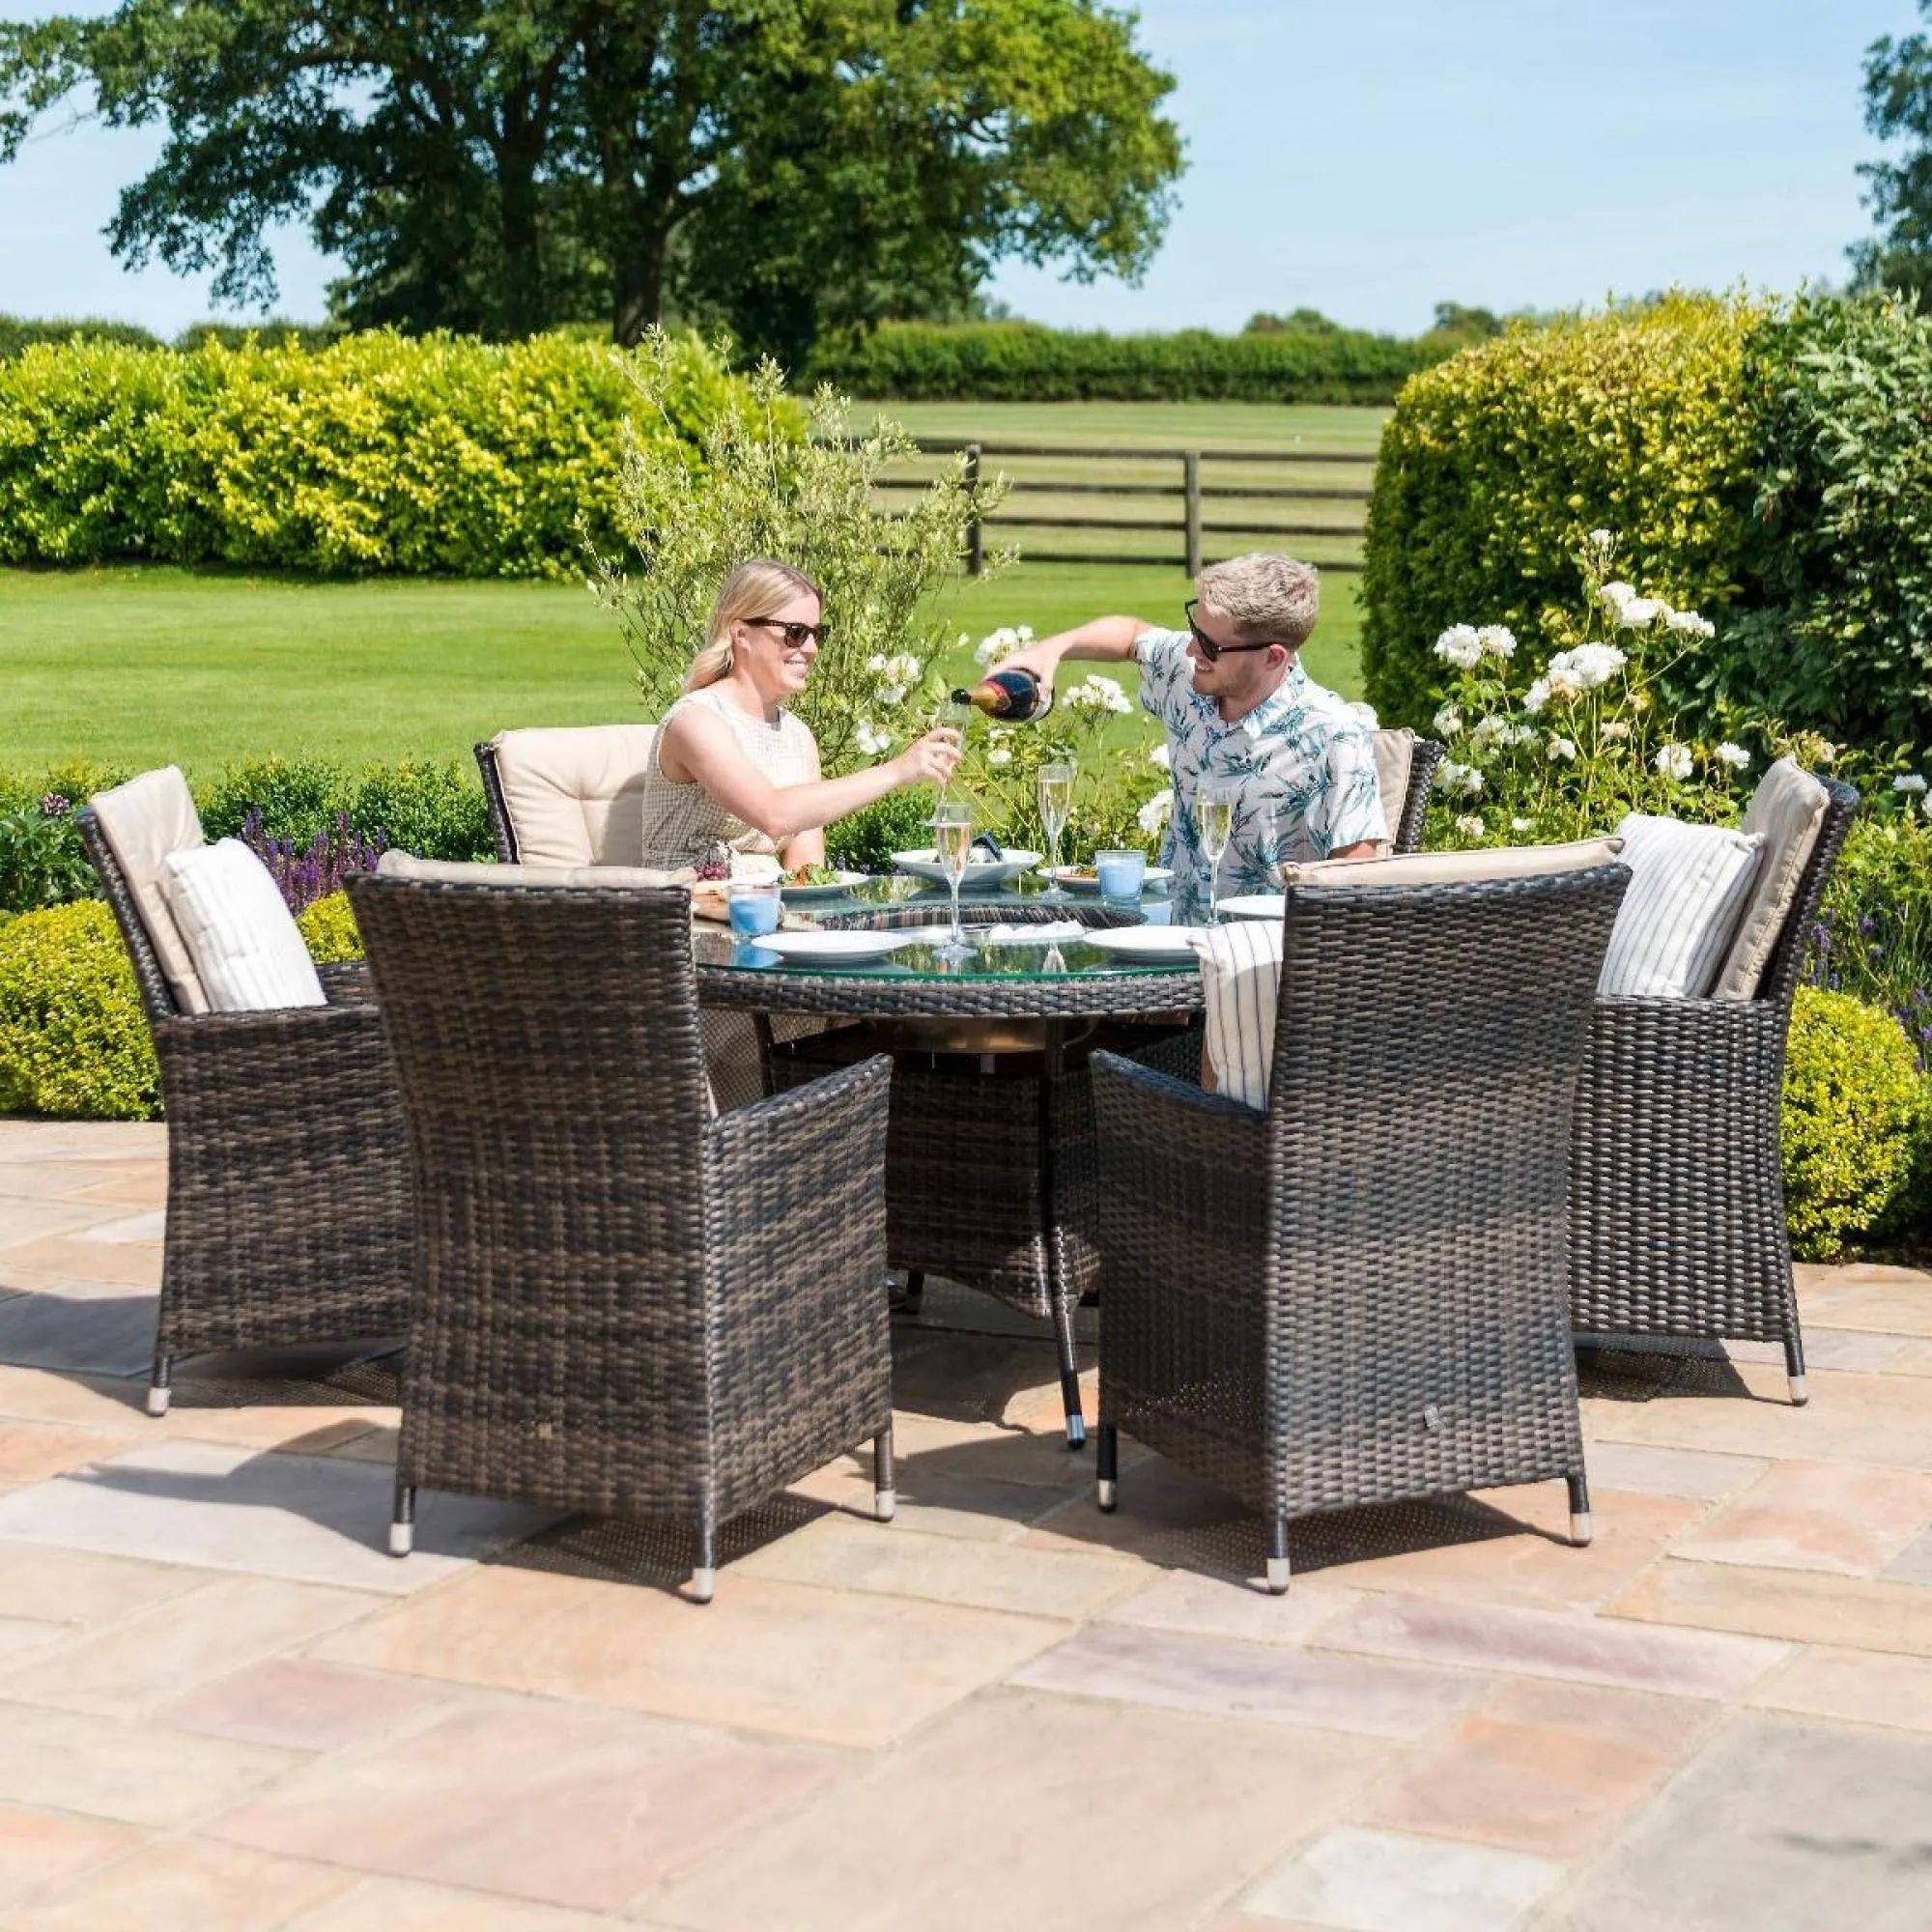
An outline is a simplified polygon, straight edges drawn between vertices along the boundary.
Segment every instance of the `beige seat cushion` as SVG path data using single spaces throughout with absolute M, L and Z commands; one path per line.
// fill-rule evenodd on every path
M 532 728 L 501 732 L 494 741 L 497 774 L 521 864 L 549 867 L 611 866 L 638 867 L 642 858 L 642 790 L 657 728 L 649 724 L 614 724 L 598 726 Z
M 179 1009 L 191 1015 L 210 1011 L 211 1003 L 197 974 L 190 953 L 160 883 L 161 862 L 172 853 L 202 846 L 207 841 L 182 770 L 172 766 L 144 774 L 121 785 L 94 795 L 89 802 L 107 843 L 121 868 L 139 916 Z
M 1391 846 L 1397 838 L 1405 807 L 1417 739 L 1415 733 L 1406 727 L 1377 729 L 1372 735 L 1380 798 Z
M 692 869 L 668 870 L 585 864 L 579 866 L 504 865 L 486 862 L 450 862 L 423 860 L 392 848 L 382 855 L 377 867 L 379 875 L 427 883 L 476 884 L 499 886 L 635 888 L 691 885 L 696 874 Z
M 1333 860 L 1283 867 L 1284 885 L 1326 888 L 1445 885 L 1574 872 L 1609 864 L 1619 856 L 1623 842 L 1615 837 L 1539 846 L 1492 848 L 1352 860 Z
M 1762 835 L 1764 845 L 1755 884 L 1711 994 L 1719 1001 L 1753 999 L 1797 900 L 1803 875 L 1816 847 L 1831 799 L 1825 785 L 1787 757 L 1773 762 L 1758 785 L 1739 828 L 1747 835 Z

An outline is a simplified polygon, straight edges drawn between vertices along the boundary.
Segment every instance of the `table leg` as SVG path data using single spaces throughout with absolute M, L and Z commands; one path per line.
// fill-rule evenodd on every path
M 1048 1274 L 1048 1293 L 1059 1350 L 1061 1380 L 1068 1449 L 1076 1452 L 1085 1446 L 1086 1435 L 1075 1356 L 1074 1315 L 1076 1296 L 1066 1278 L 1065 1248 L 1056 1190 L 1054 1133 L 1056 1093 L 1065 1071 L 1065 1022 L 1053 1018 L 1045 1023 L 1039 1099 L 1040 1196 L 1045 1214 L 1044 1242 Z

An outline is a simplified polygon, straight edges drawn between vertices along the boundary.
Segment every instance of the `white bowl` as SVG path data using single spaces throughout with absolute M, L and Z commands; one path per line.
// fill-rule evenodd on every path
M 843 896 L 855 886 L 865 883 L 867 875 L 862 872 L 840 871 L 835 881 L 815 883 L 781 883 L 781 897 L 789 901 L 807 902 Z
M 1089 869 L 1086 876 L 1074 876 L 1081 868 L 1063 866 L 1046 869 L 1044 875 L 1069 893 L 1098 896 L 1100 890 L 1097 877 Z M 1171 868 L 1151 865 L 1145 869 L 1143 891 L 1165 887 L 1174 876 Z
M 903 930 L 781 930 L 756 937 L 753 944 L 799 963 L 832 961 L 854 963 L 881 958 L 910 942 Z
M 962 892 L 1009 884 L 1038 865 L 1041 854 L 1017 848 L 1004 848 L 1000 861 L 993 861 L 981 851 L 972 853 L 961 883 Z M 894 853 L 896 870 L 945 887 L 950 883 L 931 847 Z
M 1280 923 L 1285 916 L 1286 895 L 1282 894 L 1256 894 L 1226 897 L 1215 902 L 1218 914 L 1238 919 Z
M 1196 963 L 1197 956 L 1190 942 L 1204 927 L 1146 924 L 1135 926 L 1091 929 L 1085 936 L 1088 943 L 1122 960 L 1138 963 Z

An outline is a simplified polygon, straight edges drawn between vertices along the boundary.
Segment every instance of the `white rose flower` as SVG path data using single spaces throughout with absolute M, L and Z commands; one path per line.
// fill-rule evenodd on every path
M 1662 775 L 1679 781 L 1687 781 L 1691 776 L 1694 758 L 1689 746 L 1672 741 L 1660 747 L 1653 759 L 1654 768 Z
M 1583 695 L 1586 687 L 1581 675 L 1573 666 L 1553 661 L 1543 684 L 1547 696 L 1565 701 L 1573 701 Z
M 1003 766 L 1011 763 L 1012 753 L 1009 748 L 996 747 L 989 750 L 987 753 L 987 764 L 994 766 Z
M 1456 831 L 1463 836 L 1471 838 L 1481 837 L 1485 830 L 1485 822 L 1481 814 L 1477 813 L 1460 814 L 1454 821 Z
M 1920 810 L 1928 819 L 1932 819 L 1932 795 L 1928 795 L 1920 799 Z
M 1475 628 L 1467 624 L 1459 624 L 1450 627 L 1440 634 L 1434 647 L 1435 654 L 1459 668 L 1472 668 L 1483 657 L 1483 647 Z
M 1602 587 L 1599 594 L 1601 603 L 1614 616 L 1629 601 L 1636 596 L 1634 586 L 1627 582 L 1618 580 L 1605 582 Z
M 1482 772 L 1472 766 L 1445 759 L 1438 768 L 1437 784 L 1445 796 L 1476 797 L 1482 793 L 1484 782 Z
M 1171 812 L 1174 803 L 1174 791 L 1170 788 L 1164 788 L 1149 799 L 1139 810 L 1136 815 L 1137 824 L 1143 833 L 1151 836 L 1159 832 Z
M 1621 721 L 1608 721 L 1602 725 L 1601 735 L 1605 740 L 1615 742 L 1626 740 L 1630 737 L 1630 724 Z
M 1534 830 L 1534 820 L 1518 815 L 1511 817 L 1509 824 L 1512 831 L 1516 833 L 1526 833 Z
M 1480 720 L 1472 729 L 1469 740 L 1472 749 L 1478 752 L 1485 752 L 1508 743 L 1511 731 L 1510 721 L 1501 714 L 1492 714 Z
M 1545 676 L 1534 681 L 1525 693 L 1522 703 L 1525 714 L 1534 715 L 1541 712 L 1548 703 L 1552 695 L 1551 684 Z
M 1599 527 L 1588 533 L 1587 541 L 1591 548 L 1598 551 L 1608 551 L 1614 548 L 1615 539 L 1612 532 L 1605 527 Z
M 1751 753 L 1745 748 L 1731 741 L 1723 741 L 1717 746 L 1714 754 L 1719 761 L 1732 769 L 1741 772 L 1748 769 L 1752 761 Z
M 1147 755 L 1153 764 L 1164 770 L 1171 770 L 1172 756 L 1169 745 L 1164 741 L 1151 748 Z
M 876 756 L 889 750 L 893 741 L 890 734 L 876 728 L 870 721 L 860 721 L 856 728 L 856 739 L 862 753 L 868 756 Z
M 1716 625 L 1693 611 L 1672 611 L 1665 617 L 1665 626 L 1670 632 L 1701 639 L 1708 639 L 1716 635 Z
M 876 673 L 882 673 L 887 669 L 888 664 L 887 657 L 882 653 L 874 653 L 867 660 L 867 668 Z
M 1462 729 L 1463 714 L 1455 703 L 1445 703 L 1434 714 L 1433 726 L 1439 738 L 1449 738 L 1454 736 Z
M 1015 635 L 1022 644 L 1029 643 L 1034 639 L 1035 634 L 1031 626 L 1022 625 L 1015 628 Z
M 1577 747 L 1574 740 L 1560 735 L 1549 739 L 1547 748 L 1547 758 L 1552 762 L 1562 761 L 1566 762 L 1575 761 L 1577 755 Z
M 1918 774 L 1900 774 L 1891 781 L 1891 788 L 1896 792 L 1912 795 L 1924 795 L 1928 789 L 1927 779 Z
M 1816 756 L 1819 762 L 1828 764 L 1833 762 L 1839 754 L 1839 748 L 1831 742 L 1820 740 L 1816 747 Z
M 1517 649 L 1517 641 L 1511 630 L 1505 626 L 1496 624 L 1481 627 L 1476 634 L 1483 649 L 1488 655 L 1506 660 L 1513 658 Z
M 1507 735 L 1507 741 L 1512 748 L 1520 748 L 1535 742 L 1541 735 L 1537 727 L 1522 723 L 1511 727 Z
M 1666 608 L 1659 600 L 1641 597 L 1634 597 L 1624 602 L 1615 614 L 1620 629 L 1647 629 L 1662 615 Z

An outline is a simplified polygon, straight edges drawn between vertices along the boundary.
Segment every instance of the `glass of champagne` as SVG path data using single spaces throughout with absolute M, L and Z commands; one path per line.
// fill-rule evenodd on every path
M 1040 895 L 1042 902 L 1065 903 L 1071 897 L 1054 875 L 1060 865 L 1061 842 L 1070 810 L 1072 790 L 1076 776 L 1076 765 L 1069 761 L 1043 764 L 1037 772 L 1037 793 L 1039 813 L 1049 847 L 1048 865 L 1049 886 Z
M 977 951 L 967 940 L 961 926 L 959 905 L 961 883 L 970 859 L 974 834 L 969 810 L 963 803 L 940 803 L 931 821 L 936 861 L 947 877 L 951 895 L 951 930 L 947 943 L 939 950 L 940 958 L 955 964 Z
M 1208 875 L 1205 923 L 1211 924 L 1218 922 L 1217 895 L 1220 864 L 1232 834 L 1237 788 L 1230 784 L 1203 784 L 1197 792 L 1194 801 L 1195 825 L 1200 844 L 1208 861 Z
M 962 757 L 966 744 L 968 724 L 977 714 L 970 704 L 949 697 L 936 706 L 933 714 L 932 728 L 950 728 L 957 733 Z M 951 779 L 938 786 L 938 800 L 944 805 L 950 798 Z

